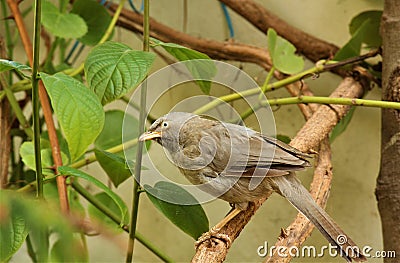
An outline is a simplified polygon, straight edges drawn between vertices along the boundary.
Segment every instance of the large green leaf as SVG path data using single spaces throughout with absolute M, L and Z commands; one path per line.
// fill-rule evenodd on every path
M 125 161 L 125 159 L 115 154 L 108 152 L 99 150 L 95 150 L 96 159 L 97 159 L 104 171 L 105 171 L 115 187 L 117 187 L 123 182 L 132 176 L 130 170 Z
M 100 221 L 108 225 L 113 228 L 117 227 L 116 226 L 115 222 L 113 221 L 109 218 L 105 216 L 103 212 L 102 212 L 97 208 L 91 204 L 88 205 L 88 210 L 90 217 L 91 217 Z M 119 214 L 120 212 L 118 205 L 108 194 L 104 192 L 100 192 L 95 195 L 95 198 L 104 205 L 108 207 L 110 210 L 116 214 Z M 129 224 L 129 217 L 128 212 L 126 209 L 126 213 L 124 216 L 124 224 L 127 225 Z M 117 230 L 121 230 L 121 228 L 117 228 Z
M 367 24 L 365 26 L 366 28 L 362 37 L 362 42 L 366 44 L 370 47 L 379 47 L 382 43 L 382 39 L 380 35 L 380 24 L 382 15 L 382 11 L 374 10 L 366 11 L 359 14 L 352 19 L 349 28 L 351 35 L 354 36 L 359 28 L 363 25 L 364 22 L 368 20 Z
M 91 90 L 93 90 L 101 101 L 103 105 L 113 101 L 121 97 L 141 83 L 149 71 L 156 56 L 152 53 L 133 50 L 124 44 L 110 41 L 95 47 L 89 54 L 85 62 L 85 72 L 87 81 Z
M 267 35 L 268 47 L 269 52 L 273 62 L 273 66 L 280 71 L 287 74 L 293 74 L 297 73 L 302 70 L 303 70 L 304 66 L 304 60 L 299 56 L 295 54 L 296 49 L 295 46 L 285 39 L 277 35 L 276 31 L 274 29 L 270 28 Z
M 209 224 L 208 219 L 201 205 L 200 204 L 194 205 L 180 205 L 187 203 L 197 203 L 197 200 L 188 192 L 186 190 L 175 184 L 161 181 L 161 182 L 156 183 L 154 187 L 147 185 L 144 186 L 147 195 L 156 208 L 164 214 L 169 220 L 183 231 L 195 239 L 201 236 L 201 234 L 209 230 Z M 163 201 L 165 200 L 170 200 L 174 203 Z
M 185 63 L 185 65 L 194 78 L 201 89 L 205 94 L 209 94 L 211 87 L 211 80 L 216 74 L 217 70 L 215 65 L 208 55 L 205 54 L 174 43 L 165 43 L 159 40 L 153 38 L 151 39 L 155 46 L 160 46 L 166 51 L 180 61 L 186 61 L 193 60 L 193 63 Z
M 51 76 L 41 72 L 41 77 L 51 100 L 52 105 L 68 144 L 71 160 L 73 161 L 80 157 L 86 150 L 89 145 L 92 144 L 102 130 L 104 123 L 104 112 L 100 103 L 95 94 L 78 81 L 73 78 L 62 73 L 58 73 Z
M 95 0 L 78 0 L 73 2 L 73 7 L 71 13 L 77 14 L 84 19 L 88 27 L 88 31 L 83 37 L 79 38 L 79 41 L 87 45 L 94 45 L 98 43 L 106 31 L 111 21 L 111 17 L 105 7 Z
M 60 166 L 62 167 L 57 168 L 61 175 L 68 175 L 73 176 L 84 179 L 85 180 L 91 183 L 92 183 L 105 192 L 117 205 L 119 209 L 121 217 L 121 224 L 125 222 L 128 211 L 126 205 L 121 198 L 105 185 L 101 182 L 88 174 L 77 169 L 65 166 Z
M 42 6 L 42 23 L 45 28 L 51 33 L 56 36 L 64 38 L 78 38 L 84 36 L 88 30 L 85 21 L 79 16 L 75 14 L 65 13 L 61 13 L 58 8 L 48 1 L 43 1 Z
M 125 130 L 126 133 L 124 137 L 125 138 L 133 139 L 139 137 L 138 130 L 138 120 L 134 117 L 128 114 L 125 116 L 126 113 L 120 110 L 110 110 L 105 112 L 105 124 L 100 134 L 97 138 L 95 142 L 96 148 L 102 150 L 106 150 L 112 147 L 119 145 L 123 143 L 122 130 L 124 119 L 125 117 L 125 122 L 129 123 L 130 128 Z

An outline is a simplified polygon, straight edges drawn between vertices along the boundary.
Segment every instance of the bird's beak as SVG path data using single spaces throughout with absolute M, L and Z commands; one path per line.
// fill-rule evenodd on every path
M 151 140 L 157 138 L 161 138 L 161 133 L 156 131 L 148 131 L 144 133 L 139 137 L 139 141 L 144 141 Z

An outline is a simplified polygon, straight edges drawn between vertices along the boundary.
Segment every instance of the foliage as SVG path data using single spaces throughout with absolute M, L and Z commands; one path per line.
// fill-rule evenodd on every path
M 34 144 L 26 131 L 19 118 L 14 120 L 12 136 L 21 141 L 18 150 L 19 155 L 11 161 L 10 174 L 7 184 L 8 190 L 0 192 L 0 261 L 8 261 L 26 242 L 32 261 L 88 261 L 83 229 L 77 222 L 87 214 L 94 220 L 112 228 L 127 230 L 130 217 L 127 206 L 117 191 L 120 186 L 131 182 L 132 172 L 130 168 L 136 164 L 133 160 L 126 160 L 123 151 L 125 146 L 130 153 L 136 153 L 135 143 L 124 146 L 122 126 L 124 121 L 129 121 L 131 128 L 126 136 L 136 142 L 139 123 L 136 117 L 120 110 L 110 110 L 105 105 L 114 105 L 141 85 L 151 71 L 156 70 L 153 66 L 157 53 L 136 50 L 123 43 L 103 40 L 112 38 L 112 20 L 105 6 L 94 0 L 76 0 L 71 6 L 68 1 L 60 0 L 58 6 L 49 1 L 43 1 L 41 23 L 49 35 L 50 47 L 39 74 L 50 101 L 53 115 L 59 129 L 55 131 L 63 166 L 55 167 L 53 142 L 49 135 L 48 127 L 41 122 L 41 148 L 36 153 Z M 196 239 L 209 228 L 209 221 L 202 207 L 191 194 L 178 185 L 166 182 L 158 182 L 152 186 L 147 184 L 140 190 L 162 214 L 185 233 Z M 178 61 L 194 61 L 185 66 L 203 94 L 211 94 L 211 80 L 217 73 L 217 68 L 208 55 L 174 43 L 168 43 L 152 38 L 152 46 L 166 52 Z M 360 55 L 364 44 L 369 48 L 379 46 L 381 42 L 376 38 L 381 11 L 369 11 L 356 16 L 350 24 L 351 39 L 335 56 L 336 61 Z M 17 63 L 11 56 L 9 60 L 0 59 L 0 74 L 7 77 L 10 94 L 0 90 L 0 101 L 6 99 L 12 101 L 12 93 L 23 92 L 28 98 L 12 105 L 13 112 L 24 112 L 28 125 L 31 120 L 30 110 L 22 111 L 30 107 L 31 91 L 26 79 L 32 78 L 32 68 L 21 61 Z M 286 74 L 297 74 L 304 69 L 304 59 L 296 54 L 295 46 L 270 29 L 267 36 L 267 43 L 274 69 Z M 58 176 L 66 176 L 71 216 L 60 215 L 58 208 L 59 195 L 55 181 Z M 40 158 L 44 176 L 46 201 L 35 199 L 32 194 L 25 195 L 20 192 L 29 192 L 37 186 L 34 180 L 36 158 Z M 83 68 L 75 60 L 70 64 L 67 46 L 76 41 L 89 46 L 87 55 L 78 56 L 84 63 Z M 96 160 L 115 189 L 106 186 L 97 176 L 81 168 Z M 332 140 L 344 131 L 351 119 L 354 108 L 332 133 Z M 88 183 L 95 193 L 77 185 L 81 181 Z M 82 197 L 91 202 L 88 207 L 83 206 Z M 283 141 L 291 141 L 287 136 L 279 136 Z M 179 205 L 184 200 L 193 205 Z M 25 23 L 30 23 L 27 17 Z

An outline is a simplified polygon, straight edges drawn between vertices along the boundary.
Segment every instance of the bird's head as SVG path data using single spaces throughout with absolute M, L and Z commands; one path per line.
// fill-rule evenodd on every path
M 189 120 L 198 116 L 194 114 L 190 113 L 182 112 L 171 112 L 157 119 L 150 127 L 147 132 L 143 133 L 139 138 L 140 141 L 154 140 L 160 144 L 168 150 L 172 152 L 178 150 L 179 144 L 179 140 L 180 132 L 184 124 Z

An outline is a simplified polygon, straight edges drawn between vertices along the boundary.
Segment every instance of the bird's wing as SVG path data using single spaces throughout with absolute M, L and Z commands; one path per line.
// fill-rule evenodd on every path
M 288 174 L 290 171 L 301 170 L 310 165 L 306 159 L 308 155 L 301 152 L 296 149 L 281 142 L 274 138 L 269 137 L 242 126 L 232 125 L 228 125 L 229 137 L 221 138 L 221 143 L 226 146 L 231 145 L 229 153 L 224 155 L 229 157 L 229 161 L 221 174 L 227 176 L 254 177 L 277 176 Z M 218 155 L 214 159 L 218 162 Z M 222 142 L 227 139 L 230 142 Z

